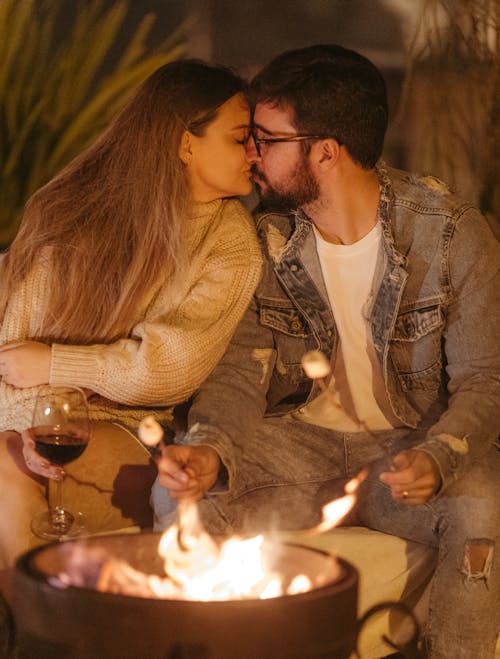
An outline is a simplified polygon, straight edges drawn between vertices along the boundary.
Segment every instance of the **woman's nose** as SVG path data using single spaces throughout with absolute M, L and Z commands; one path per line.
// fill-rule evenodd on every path
M 253 135 L 254 134 L 250 134 L 247 139 L 245 144 L 246 156 L 247 161 L 252 164 L 252 163 L 257 162 L 260 158 Z

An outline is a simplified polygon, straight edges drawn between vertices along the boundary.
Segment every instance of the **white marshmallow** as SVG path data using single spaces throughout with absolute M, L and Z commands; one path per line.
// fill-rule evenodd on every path
M 138 434 L 141 441 L 148 446 L 155 446 L 159 444 L 163 437 L 164 433 L 162 426 L 159 424 L 153 416 L 146 416 L 139 424 Z
M 302 365 L 305 372 L 308 377 L 314 380 L 318 379 L 322 379 L 328 376 L 331 371 L 330 365 L 324 354 L 316 349 L 312 351 L 309 351 L 302 356 Z

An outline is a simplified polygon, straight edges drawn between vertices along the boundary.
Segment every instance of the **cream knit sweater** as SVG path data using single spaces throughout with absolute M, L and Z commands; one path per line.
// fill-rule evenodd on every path
M 252 220 L 237 200 L 217 200 L 212 202 L 195 204 L 189 232 L 189 274 L 173 289 L 167 284 L 162 287 L 138 318 L 130 335 L 110 344 L 72 346 L 52 343 L 50 385 L 77 385 L 96 393 L 88 396 L 91 419 L 114 421 L 134 431 L 144 416 L 153 413 L 161 420 L 170 418 L 172 405 L 186 400 L 202 383 L 222 356 L 237 325 L 251 299 L 259 278 L 261 263 L 261 255 Z M 46 298 L 48 263 L 41 261 L 10 301 L 0 331 L 0 344 L 32 339 Z M 28 428 L 37 388 L 17 389 L 0 381 L 0 430 Z

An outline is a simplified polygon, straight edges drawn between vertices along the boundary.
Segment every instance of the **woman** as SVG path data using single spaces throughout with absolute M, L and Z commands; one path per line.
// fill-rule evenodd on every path
M 2 263 L 0 273 L 0 469 L 0 564 L 9 564 L 19 552 L 37 542 L 29 530 L 31 516 L 45 504 L 45 477 L 60 478 L 62 469 L 47 463 L 35 452 L 29 434 L 25 433 L 24 463 L 20 433 L 29 427 L 38 385 L 78 385 L 88 392 L 89 413 L 95 423 L 92 441 L 81 459 L 67 468 L 74 478 L 65 482 L 65 495 L 89 515 L 96 531 L 134 523 L 138 515 L 109 506 L 124 464 L 147 467 L 149 458 L 124 429 L 135 431 L 140 420 L 153 409 L 160 423 L 169 424 L 173 405 L 189 398 L 218 362 L 255 289 L 260 271 L 260 252 L 251 220 L 239 202 L 228 197 L 250 193 L 250 164 L 244 151 L 250 120 L 241 79 L 228 70 L 189 60 L 165 65 L 154 73 L 101 137 L 28 201 L 19 233 Z M 150 496 L 147 484 L 130 498 Z

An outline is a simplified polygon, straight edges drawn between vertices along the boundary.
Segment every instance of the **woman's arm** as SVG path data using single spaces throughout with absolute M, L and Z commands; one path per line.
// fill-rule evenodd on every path
M 161 292 L 144 320 L 133 329 L 132 338 L 122 339 L 107 345 L 73 346 L 56 344 L 52 345 L 50 384 L 71 384 L 90 389 L 111 400 L 128 405 L 166 405 L 184 401 L 200 386 L 222 356 L 239 321 L 248 306 L 258 281 L 261 264 L 261 254 L 252 221 L 236 202 L 229 202 L 211 238 L 211 248 L 203 257 L 204 261 L 196 278 L 191 282 L 183 300 L 173 308 L 165 311 L 167 296 L 163 305 Z M 193 263 L 199 255 L 194 253 Z
M 24 342 L 13 341 L 0 348 L 0 370 L 5 383 L 24 389 L 46 383 L 74 385 L 90 389 L 109 399 L 123 404 L 138 405 L 173 404 L 187 399 L 206 378 L 222 355 L 254 292 L 260 271 L 260 250 L 251 220 L 234 202 L 220 220 L 211 249 L 205 254 L 197 276 L 189 285 L 185 298 L 165 312 L 166 301 L 162 304 L 161 292 L 147 317 L 134 328 L 131 338 L 121 339 L 111 344 L 76 346 L 54 343 L 51 347 L 39 342 L 28 341 Z

